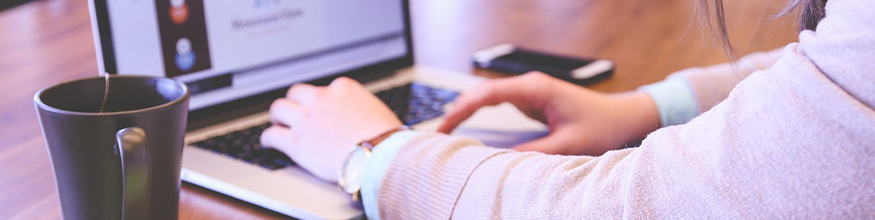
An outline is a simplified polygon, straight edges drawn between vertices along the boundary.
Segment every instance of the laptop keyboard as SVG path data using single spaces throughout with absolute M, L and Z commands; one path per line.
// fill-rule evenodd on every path
M 376 96 L 390 107 L 399 119 L 406 125 L 414 125 L 430 119 L 436 118 L 444 114 L 443 110 L 443 106 L 453 101 L 459 95 L 456 91 L 445 90 L 414 83 L 404 85 L 380 92 L 376 93 Z
M 260 143 L 260 134 L 267 128 L 271 126 L 271 123 L 265 123 L 259 125 L 239 130 L 226 134 L 210 138 L 204 141 L 196 142 L 191 145 L 249 163 L 260 166 L 266 169 L 273 170 L 280 169 L 289 166 L 294 165 L 293 161 L 283 153 L 275 149 L 262 147 Z
M 261 146 L 260 141 L 260 135 L 267 128 L 271 126 L 270 122 L 239 130 L 190 144 L 191 145 L 268 169 L 273 170 L 281 169 L 295 164 L 289 157 L 277 150 Z M 458 96 L 457 92 L 425 86 L 420 84 L 412 83 L 376 93 L 377 97 L 391 108 L 399 119 L 406 125 L 413 125 L 443 115 L 443 106 L 453 101 Z

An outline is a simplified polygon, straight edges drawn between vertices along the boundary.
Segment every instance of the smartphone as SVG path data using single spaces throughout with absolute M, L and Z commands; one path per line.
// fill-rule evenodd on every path
M 614 70 L 614 65 L 612 61 L 603 59 L 587 59 L 575 58 L 551 54 L 520 48 L 511 44 L 500 44 L 476 52 L 473 56 L 473 62 L 475 66 L 492 70 L 514 74 L 521 74 L 532 71 L 539 71 L 560 79 L 579 84 L 587 84 L 610 76 Z

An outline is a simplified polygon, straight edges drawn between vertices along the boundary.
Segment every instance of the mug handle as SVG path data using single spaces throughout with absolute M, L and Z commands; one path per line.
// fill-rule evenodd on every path
M 123 185 L 122 214 L 122 219 L 128 220 L 139 219 L 147 219 L 149 215 L 149 209 L 151 189 L 151 166 L 150 156 L 146 139 L 146 134 L 144 130 L 138 127 L 130 127 L 119 130 L 116 134 L 116 140 L 117 152 L 120 157 L 121 161 Z

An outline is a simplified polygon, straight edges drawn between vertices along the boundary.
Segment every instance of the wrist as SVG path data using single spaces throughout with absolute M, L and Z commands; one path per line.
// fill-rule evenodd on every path
M 617 97 L 620 101 L 619 107 L 625 111 L 625 127 L 629 133 L 624 143 L 628 143 L 641 140 L 647 135 L 661 127 L 661 123 L 657 106 L 651 96 L 645 92 L 635 91 L 617 94 Z
M 696 97 L 692 88 L 686 79 L 680 78 L 670 78 L 663 81 L 640 87 L 637 91 L 645 93 L 649 96 L 656 109 L 661 127 L 665 127 L 674 125 L 683 124 L 693 119 L 699 114 L 699 110 Z
M 387 122 L 381 123 L 374 123 L 366 128 L 361 128 L 359 135 L 353 137 L 358 138 L 354 141 L 365 141 L 374 139 L 381 135 L 390 131 L 391 130 L 400 128 L 405 126 L 399 122 Z
M 371 158 L 365 167 L 362 179 L 362 186 L 360 190 L 362 202 L 366 215 L 369 219 L 379 219 L 379 209 L 380 205 L 378 201 L 378 192 L 384 177 L 389 172 L 390 166 L 398 153 L 412 140 L 418 137 L 425 135 L 427 133 L 413 130 L 396 132 L 382 142 L 372 151 Z
M 347 193 L 351 194 L 354 201 L 360 201 L 360 192 L 364 170 L 371 157 L 372 150 L 384 140 L 398 132 L 410 130 L 408 126 L 397 126 L 397 127 L 384 131 L 375 136 L 362 140 L 352 147 L 351 148 L 344 158 L 341 165 L 338 178 L 338 186 Z

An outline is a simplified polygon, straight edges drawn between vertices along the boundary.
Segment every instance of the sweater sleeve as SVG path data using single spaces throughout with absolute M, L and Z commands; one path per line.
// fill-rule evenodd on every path
M 781 48 L 770 51 L 753 53 L 741 58 L 733 66 L 730 62 L 706 67 L 689 68 L 670 74 L 667 80 L 678 78 L 685 79 L 692 88 L 697 104 L 699 114 L 707 111 L 725 99 L 736 85 L 751 74 L 757 71 L 766 69 L 772 66 L 781 55 Z
M 561 156 L 486 147 L 473 139 L 439 134 L 425 134 L 411 139 L 397 152 L 389 169 L 385 172 L 379 187 L 379 219 L 499 219 L 504 218 L 527 219 L 577 219 L 583 216 L 598 216 L 599 212 L 585 215 L 568 215 L 577 212 L 574 207 L 582 207 L 583 197 L 599 197 L 592 193 L 613 194 L 621 190 L 613 187 L 628 178 L 619 173 L 609 172 L 615 166 L 632 166 L 631 162 L 618 163 L 635 151 L 631 149 L 610 152 L 600 157 L 576 156 Z M 614 215 L 622 212 L 619 205 L 622 200 L 618 200 L 613 208 L 606 209 Z M 605 191 L 587 190 L 608 187 Z M 603 201 L 599 204 L 612 203 Z
M 371 156 L 366 165 L 365 171 L 362 177 L 362 185 L 360 190 L 364 211 L 369 220 L 380 220 L 377 197 L 378 187 L 381 183 L 384 175 L 398 151 L 410 140 L 420 136 L 424 135 L 424 132 L 414 131 L 401 131 L 392 135 L 374 148 L 371 153 Z
M 754 72 L 770 67 L 779 58 L 780 50 L 776 50 L 768 52 L 753 53 L 739 60 L 734 67 L 728 63 L 702 68 L 691 68 L 676 72 L 663 81 L 643 86 L 637 89 L 650 95 L 656 105 L 662 128 L 685 123 L 706 111 L 724 99 L 736 84 Z

